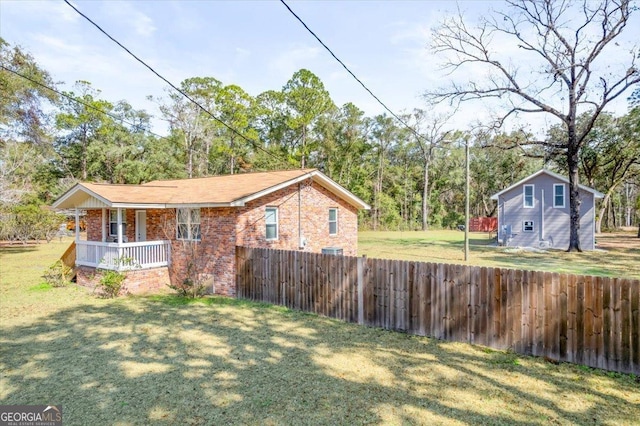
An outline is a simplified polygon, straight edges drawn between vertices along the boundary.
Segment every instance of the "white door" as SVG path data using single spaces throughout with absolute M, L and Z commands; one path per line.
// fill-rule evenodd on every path
M 136 221 L 135 225 L 136 233 L 136 241 L 141 242 L 146 241 L 146 210 L 136 210 Z

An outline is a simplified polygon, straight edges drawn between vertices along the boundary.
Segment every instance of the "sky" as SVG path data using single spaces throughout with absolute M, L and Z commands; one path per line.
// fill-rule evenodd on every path
M 338 106 L 351 101 L 370 116 L 384 112 L 384 108 L 373 99 L 277 0 L 245 1 L 202 0 L 194 1 L 147 1 L 74 1 L 75 6 L 176 86 L 185 78 L 209 76 L 228 84 L 237 84 L 254 97 L 266 90 L 280 90 L 297 70 L 307 68 L 319 77 Z M 453 111 L 445 105 L 429 107 L 422 95 L 425 91 L 446 85 L 451 78 L 441 69 L 442 59 L 429 51 L 430 30 L 457 7 L 455 2 L 426 0 L 398 1 L 333 0 L 299 1 L 289 0 L 288 4 L 357 76 L 395 113 L 421 108 L 449 116 Z M 146 97 L 166 97 L 167 85 L 135 60 L 62 1 L 0 0 L 0 36 L 13 45 L 18 45 L 33 55 L 38 63 L 51 74 L 61 90 L 73 90 L 74 81 L 85 80 L 101 91 L 100 98 L 113 102 L 125 99 L 135 108 L 160 116 L 157 106 Z M 502 1 L 468 1 L 456 4 L 471 21 L 493 8 L 503 7 Z M 452 127 L 465 128 L 471 121 L 488 116 L 488 111 L 476 105 L 467 105 L 451 119 Z M 640 25 L 630 25 L 625 34 L 628 40 L 640 40 Z M 153 121 L 154 131 L 166 134 L 166 125 L 157 118 Z M 612 107 L 615 113 L 625 113 L 626 101 L 622 100 Z M 512 52 L 516 61 L 519 53 L 510 46 L 497 46 L 507 54 Z M 540 128 L 550 123 L 539 117 L 530 117 Z

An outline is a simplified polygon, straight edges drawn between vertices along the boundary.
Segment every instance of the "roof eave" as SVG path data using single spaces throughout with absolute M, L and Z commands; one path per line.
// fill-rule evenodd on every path
M 114 204 L 111 201 L 99 195 L 93 191 L 89 189 L 80 183 L 77 183 L 64 194 L 59 198 L 52 204 L 52 208 L 57 209 L 73 208 L 77 207 L 77 204 L 69 205 L 65 205 L 63 204 L 79 192 L 82 192 L 91 197 L 93 197 L 110 207 Z
M 279 190 L 311 178 L 317 181 L 331 192 L 335 194 L 357 208 L 367 210 L 371 208 L 368 204 L 335 182 L 318 170 L 314 170 L 289 180 L 265 189 L 233 201 L 231 206 L 243 206 L 249 202 Z
M 554 172 L 544 169 L 542 169 L 537 172 L 530 175 L 515 183 L 490 197 L 491 200 L 498 200 L 500 196 L 509 191 L 521 185 L 527 181 L 536 177 L 544 173 L 556 178 L 566 183 L 569 183 L 569 180 L 565 177 Z M 585 191 L 592 193 L 594 197 L 599 199 L 604 198 L 605 195 L 594 189 L 581 184 L 578 184 L 579 188 Z

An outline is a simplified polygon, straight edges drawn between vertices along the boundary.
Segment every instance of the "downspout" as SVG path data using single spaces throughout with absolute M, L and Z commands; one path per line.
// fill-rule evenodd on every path
M 592 249 L 595 250 L 596 248 L 596 201 L 595 203 L 596 197 L 594 193 L 592 196 L 593 201 L 592 220 L 592 245 L 593 243 Z
M 545 219 L 544 206 L 544 189 L 542 189 L 541 192 L 541 241 L 545 241 L 544 230 Z
M 301 214 L 301 182 L 299 182 L 298 185 L 298 243 L 299 249 L 304 249 L 302 238 Z

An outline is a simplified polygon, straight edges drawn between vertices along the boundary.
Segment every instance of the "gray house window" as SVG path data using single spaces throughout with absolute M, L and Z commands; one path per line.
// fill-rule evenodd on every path
M 266 236 L 266 240 L 278 240 L 278 209 L 275 207 L 267 207 L 265 211 Z
M 117 210 L 109 210 L 109 236 L 117 236 Z M 127 226 L 126 217 L 126 209 L 122 209 L 121 215 L 123 228 L 123 234 L 126 234 L 126 224 Z
M 329 211 L 329 234 L 332 235 L 337 235 L 338 231 L 338 209 L 336 208 L 330 208 Z
M 524 185 L 523 188 L 523 207 L 528 208 L 533 208 L 534 206 L 534 185 Z
M 177 221 L 177 233 L 176 237 L 178 240 L 195 241 L 201 241 L 201 217 L 199 208 L 178 208 L 176 217 Z
M 565 206 L 565 185 L 563 184 L 554 184 L 554 196 L 553 207 L 556 208 L 564 208 Z
M 534 232 L 534 221 L 523 221 L 523 232 Z

